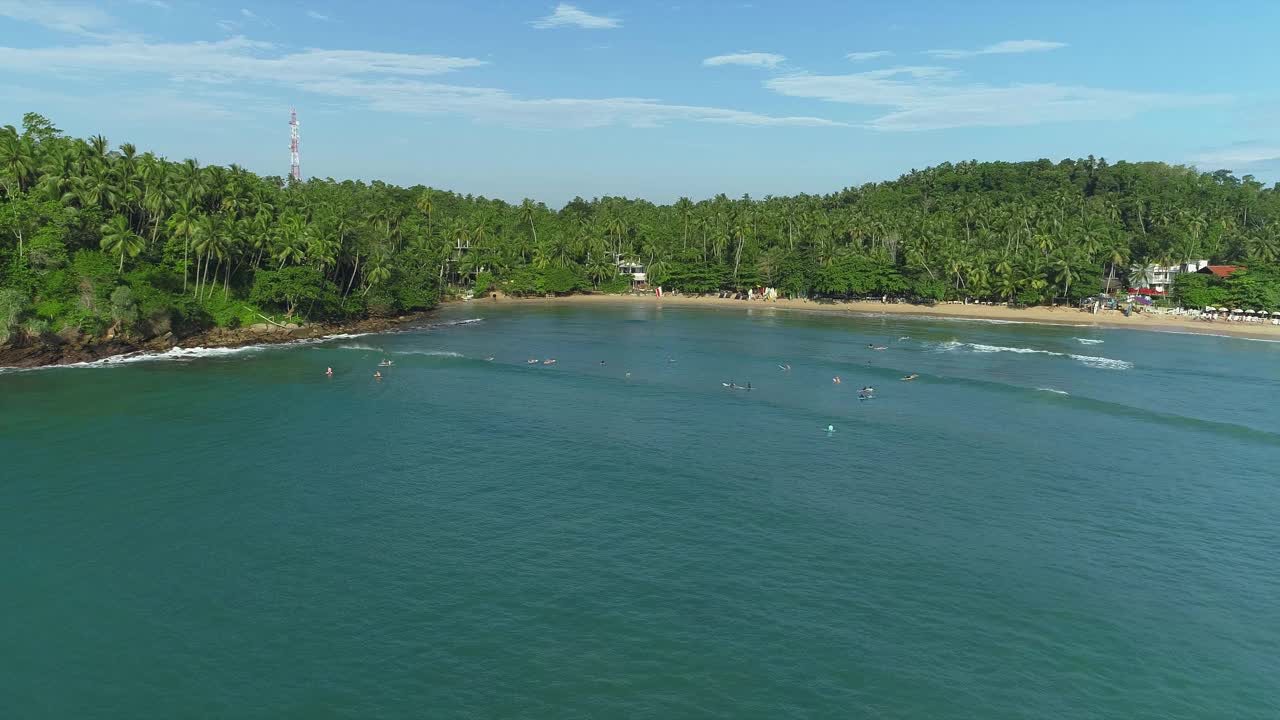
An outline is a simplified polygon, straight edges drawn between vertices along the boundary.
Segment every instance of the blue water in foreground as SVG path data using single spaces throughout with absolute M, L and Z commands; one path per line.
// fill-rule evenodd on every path
M 1210 337 L 941 320 L 840 317 L 779 311 L 473 304 L 443 309 L 423 331 L 102 367 L 0 373 L 0 713 L 8 718 L 1265 718 L 1280 717 L 1280 344 Z M 384 353 L 397 363 L 380 383 L 371 377 Z M 859 401 L 861 386 L 874 385 L 877 398 Z

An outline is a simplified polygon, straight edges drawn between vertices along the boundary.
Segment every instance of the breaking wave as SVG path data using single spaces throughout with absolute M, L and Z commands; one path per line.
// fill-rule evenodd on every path
M 1051 388 L 1043 387 L 1039 388 L 1035 388 L 1039 391 L 1046 392 L 1066 396 L 1070 395 L 1067 391 Z
M 1078 338 L 1078 337 L 1073 339 L 1082 344 L 1091 345 L 1101 344 L 1106 341 L 1098 339 Z
M 451 351 L 425 350 L 399 350 L 392 353 L 398 355 L 417 355 L 435 357 L 442 357 L 461 358 L 465 357 L 463 354 Z
M 461 326 L 482 322 L 485 318 L 473 318 L 467 319 L 434 323 L 428 323 L 420 327 L 424 328 L 435 328 Z
M 997 353 L 1034 354 L 1058 357 L 1066 357 L 1082 363 L 1088 366 L 1103 369 L 1125 370 L 1133 368 L 1132 362 L 1101 357 L 1057 352 L 1033 348 L 997 346 L 974 343 L 967 343 L 954 340 L 936 344 L 933 349 L 937 352 L 948 352 L 966 348 L 976 353 Z

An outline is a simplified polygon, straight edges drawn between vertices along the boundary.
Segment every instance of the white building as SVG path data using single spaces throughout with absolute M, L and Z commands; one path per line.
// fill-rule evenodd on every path
M 619 258 L 615 261 L 618 268 L 619 274 L 627 276 L 630 278 L 633 285 L 641 285 L 646 283 L 646 277 L 645 266 L 636 260 Z
M 1194 273 L 1209 265 L 1209 260 L 1197 260 L 1169 266 L 1153 265 L 1147 266 L 1145 273 L 1138 273 L 1131 278 L 1131 283 L 1134 283 L 1134 289 L 1149 289 L 1159 293 L 1167 293 L 1172 287 L 1177 276 L 1184 273 Z

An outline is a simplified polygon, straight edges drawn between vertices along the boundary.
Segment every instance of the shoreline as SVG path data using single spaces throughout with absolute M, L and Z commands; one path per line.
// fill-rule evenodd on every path
M 180 338 L 171 335 L 139 341 L 114 339 L 102 342 L 70 343 L 54 343 L 43 341 L 30 344 L 0 347 L 0 370 L 24 370 L 64 366 L 145 355 L 159 355 L 176 349 L 227 349 L 266 345 L 280 345 L 347 334 L 370 334 L 388 332 L 408 327 L 430 316 L 435 309 L 389 318 L 369 318 L 339 323 L 318 323 L 288 328 L 255 326 L 235 329 L 216 328 Z
M 760 300 L 747 301 L 712 297 L 635 295 L 574 294 L 565 296 L 536 298 L 518 298 L 502 296 L 469 300 L 452 300 L 442 304 L 468 304 L 478 306 L 491 303 L 510 305 L 545 305 L 636 304 L 663 307 L 696 307 L 722 309 L 755 310 L 772 309 L 856 316 L 889 316 L 1005 322 L 1103 329 L 1121 329 L 1280 341 L 1280 327 L 1262 323 L 1236 323 L 1199 321 L 1190 318 L 1143 313 L 1125 317 L 1121 311 L 1102 311 L 1096 315 L 1065 307 L 1034 307 L 1015 309 L 1000 305 L 983 305 L 939 304 L 932 306 L 875 302 L 871 301 L 823 302 L 796 299 Z

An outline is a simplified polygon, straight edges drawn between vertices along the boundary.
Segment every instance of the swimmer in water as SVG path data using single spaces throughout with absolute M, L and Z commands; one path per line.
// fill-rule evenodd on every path
M 326 368 L 326 376 L 331 377 L 333 376 L 333 372 L 331 367 Z
M 868 393 L 873 393 L 875 389 L 869 386 L 868 386 L 861 389 L 860 392 L 865 394 Z
M 539 361 L 535 358 L 527 360 L 527 364 L 537 364 Z
M 839 376 L 837 376 L 832 379 L 833 384 L 841 384 L 841 380 Z
M 908 375 L 901 378 L 902 381 L 911 381 L 919 377 L 919 374 L 912 374 Z
M 376 371 L 375 370 L 374 378 L 377 380 L 381 380 L 382 376 L 380 372 Z
M 494 358 L 493 356 L 488 356 L 483 359 L 487 362 L 491 362 L 495 359 Z

